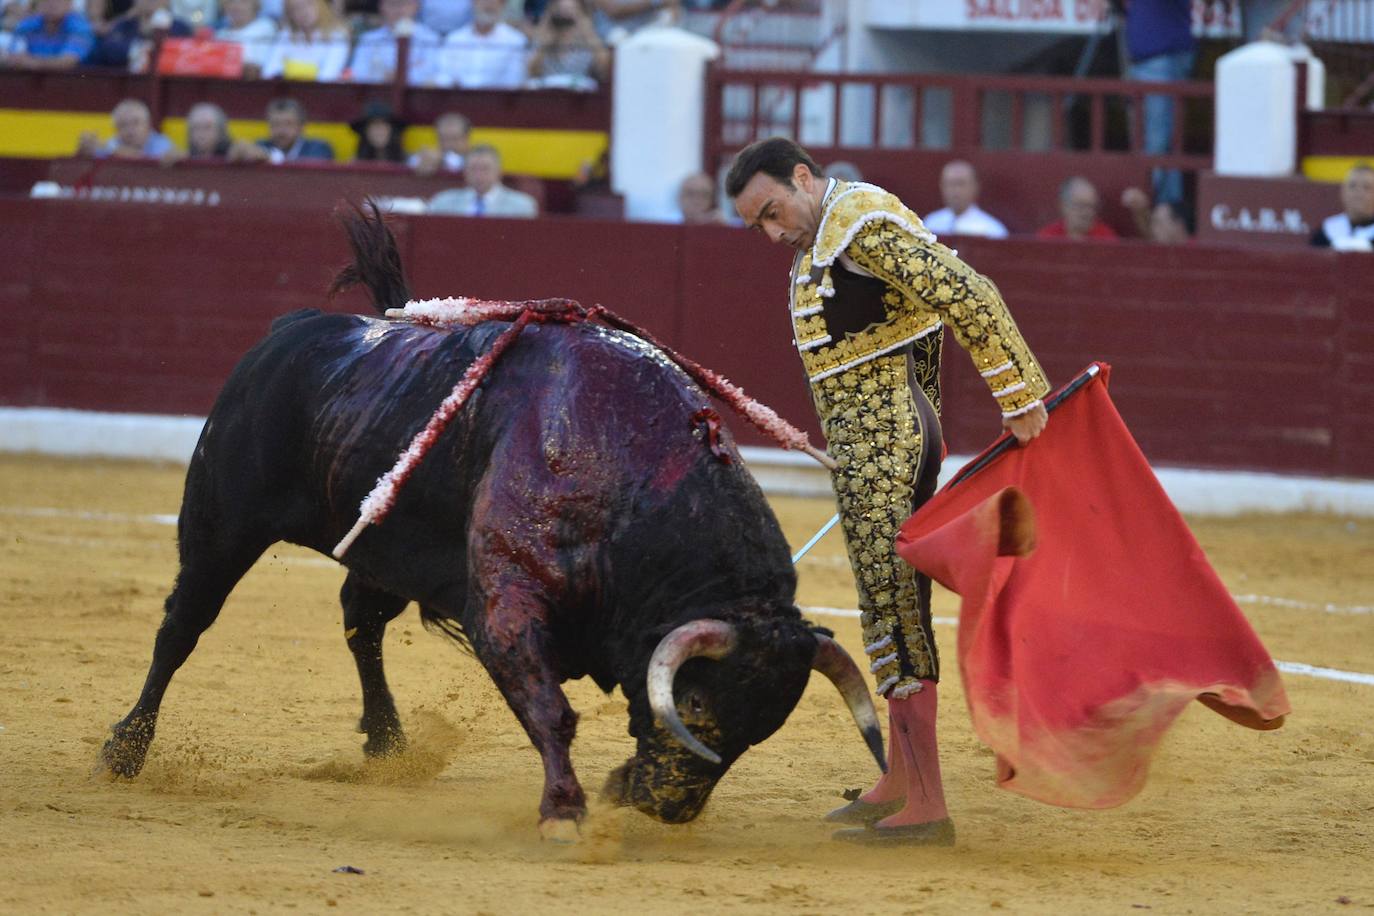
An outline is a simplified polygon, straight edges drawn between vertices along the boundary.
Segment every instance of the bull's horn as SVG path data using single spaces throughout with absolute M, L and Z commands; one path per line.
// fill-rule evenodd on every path
M 843 647 L 830 637 L 818 634 L 816 638 L 817 646 L 812 668 L 827 677 L 841 693 L 864 739 L 882 771 L 887 772 L 881 731 L 873 702 L 868 692 L 863 674 Z
M 687 728 L 678 716 L 673 689 L 674 680 L 678 668 L 691 657 L 700 656 L 719 659 L 733 650 L 736 643 L 736 634 L 733 626 L 720 620 L 700 619 L 679 626 L 662 639 L 650 659 L 647 674 L 647 685 L 649 702 L 656 720 L 692 752 L 715 764 L 720 764 L 721 758 L 697 739 Z

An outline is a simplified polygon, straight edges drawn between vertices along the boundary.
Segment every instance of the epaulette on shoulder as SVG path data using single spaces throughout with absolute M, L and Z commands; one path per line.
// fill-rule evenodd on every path
M 904 205 L 895 195 L 877 186 L 862 182 L 844 183 L 832 194 L 823 213 L 812 253 L 812 266 L 823 267 L 832 264 L 866 225 L 876 221 L 891 222 L 925 241 L 934 242 L 937 237 L 926 228 L 918 216 Z

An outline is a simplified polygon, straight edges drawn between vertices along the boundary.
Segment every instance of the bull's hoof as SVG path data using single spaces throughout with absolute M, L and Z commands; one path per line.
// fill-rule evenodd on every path
M 572 845 L 578 843 L 581 838 L 580 829 L 577 820 L 572 818 L 547 818 L 540 821 L 539 828 L 542 839 L 546 842 L 558 845 Z
M 104 745 L 101 752 L 101 763 L 114 775 L 126 778 L 132 778 L 138 775 L 145 763 L 148 743 L 123 739 L 116 735 L 108 740 Z
M 869 803 L 856 798 L 849 803 L 828 813 L 824 818 L 826 822 L 867 826 L 899 811 L 905 805 L 902 799 L 879 803 Z
M 363 746 L 364 754 L 369 758 L 381 758 L 401 754 L 407 749 L 407 742 L 403 732 L 396 730 L 383 732 L 374 737 L 369 737 Z
M 832 839 L 873 846 L 942 846 L 947 847 L 955 845 L 955 830 L 950 818 L 916 824 L 885 827 L 848 828 L 832 833 Z

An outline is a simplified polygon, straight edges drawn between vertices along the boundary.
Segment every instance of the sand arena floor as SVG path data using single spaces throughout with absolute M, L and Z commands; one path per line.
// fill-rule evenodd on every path
M 136 781 L 115 781 L 92 771 L 107 728 L 127 710 L 142 683 L 161 606 L 175 572 L 174 528 L 161 518 L 179 510 L 181 468 L 0 456 L 0 913 L 222 912 L 617 913 L 699 912 L 878 913 L 1346 912 L 1374 907 L 1374 686 L 1288 676 L 1294 715 L 1278 733 L 1250 733 L 1195 705 L 1166 739 L 1145 793 L 1123 808 L 1099 813 L 1053 809 L 993 788 L 992 758 L 971 733 L 952 661 L 953 631 L 944 626 L 943 760 L 961 845 L 952 850 L 862 850 L 834 844 L 817 818 L 873 775 L 873 766 L 829 685 L 813 685 L 784 729 L 737 764 L 694 825 L 667 828 L 632 812 L 595 807 L 579 847 L 541 845 L 535 827 L 541 774 L 538 757 L 478 664 L 422 629 L 412 608 L 390 628 L 386 647 L 389 675 L 413 748 L 400 760 L 365 766 L 355 725 L 360 705 L 357 679 L 340 631 L 339 568 L 323 558 L 279 545 L 246 577 L 171 688 L 147 767 Z M 1315 515 L 1193 521 L 1194 529 L 1233 593 L 1304 601 L 1307 606 L 1243 605 L 1276 658 L 1374 673 L 1374 522 Z M 622 699 L 577 681 L 566 688 L 582 719 L 573 757 L 590 793 L 631 752 Z M 802 565 L 801 603 L 853 608 L 853 586 L 834 533 Z M 833 510 L 823 501 L 778 499 L 774 504 L 794 544 L 810 534 Z M 853 653 L 860 652 L 857 621 L 826 618 Z M 938 595 L 937 614 L 954 615 L 954 596 Z M 364 875 L 333 873 L 347 864 Z

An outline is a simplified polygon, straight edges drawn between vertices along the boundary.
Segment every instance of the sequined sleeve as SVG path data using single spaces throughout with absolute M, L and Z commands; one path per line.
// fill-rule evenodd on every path
M 945 245 L 920 239 L 906 229 L 888 220 L 867 223 L 844 250 L 856 263 L 901 292 L 901 301 L 889 300 L 889 307 L 933 310 L 951 330 L 959 344 L 968 351 L 1006 418 L 1032 410 L 1050 390 L 1045 374 L 1026 343 L 994 284 L 962 261 Z

